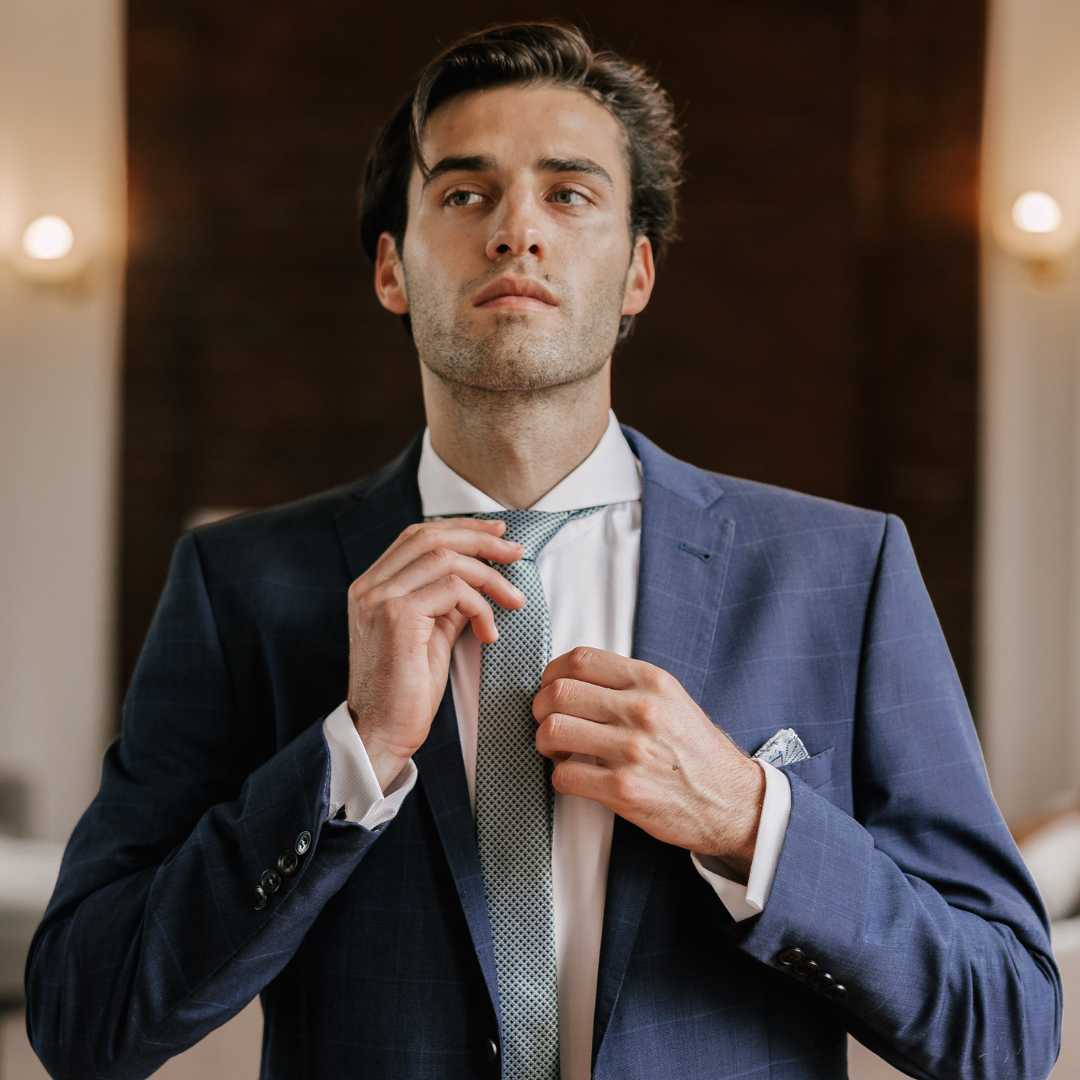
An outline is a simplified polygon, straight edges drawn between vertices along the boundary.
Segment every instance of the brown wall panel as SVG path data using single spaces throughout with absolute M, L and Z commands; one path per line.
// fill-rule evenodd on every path
M 648 64 L 673 94 L 688 136 L 688 180 L 683 190 L 682 231 L 632 338 L 614 359 L 615 411 L 672 452 L 704 466 L 903 515 L 962 678 L 971 693 L 977 350 L 976 168 L 981 120 L 985 0 L 964 0 L 948 7 L 875 1 L 813 4 L 767 2 L 675 5 L 587 14 L 568 6 L 549 12 L 576 20 L 598 40 Z M 122 629 L 118 686 L 126 687 L 163 580 L 169 552 L 188 514 L 201 507 L 266 506 L 358 477 L 395 454 L 423 421 L 417 357 L 396 319 L 378 306 L 359 241 L 354 199 L 368 141 L 429 56 L 459 33 L 497 19 L 536 17 L 529 4 L 414 6 L 169 3 L 133 0 L 129 6 L 129 113 L 130 255 L 127 279 L 124 390 Z

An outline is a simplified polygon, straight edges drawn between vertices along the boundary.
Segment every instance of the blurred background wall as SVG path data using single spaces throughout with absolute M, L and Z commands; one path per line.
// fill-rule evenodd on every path
M 965 0 L 935 8 L 874 2 L 815 5 L 781 2 L 664 9 L 626 6 L 559 11 L 649 65 L 673 94 L 689 142 L 688 179 L 683 191 L 683 239 L 661 271 L 649 311 L 613 364 L 615 412 L 675 454 L 701 465 L 898 513 L 908 525 L 965 686 L 972 697 L 978 301 L 977 175 L 983 87 L 984 0 Z M 130 239 L 125 311 L 119 686 L 126 684 L 151 615 L 172 544 L 190 516 L 217 507 L 264 506 L 355 478 L 396 454 L 423 420 L 417 357 L 397 321 L 376 304 L 356 225 L 356 188 L 369 140 L 438 46 L 489 20 L 535 15 L 533 5 L 426 6 L 413 33 L 393 7 L 264 5 L 255 21 L 243 6 L 144 0 L 130 8 L 128 24 Z
M 119 726 L 119 707 L 180 531 L 198 519 L 297 497 L 357 477 L 391 457 L 423 422 L 416 357 L 396 320 L 377 306 L 358 234 L 354 196 L 369 139 L 430 55 L 461 32 L 500 18 L 563 15 L 653 70 L 674 95 L 689 141 L 682 238 L 661 270 L 651 305 L 612 368 L 615 412 L 678 456 L 720 470 L 902 515 L 974 712 L 999 805 L 1017 829 L 1075 798 L 1080 700 L 1080 353 L 1075 250 L 1036 271 L 1003 217 L 1025 189 L 1051 190 L 1062 204 L 1066 234 L 1080 218 L 1080 80 L 1073 61 L 1080 38 L 1080 10 L 1065 0 L 961 0 L 949 6 L 856 0 L 809 5 L 781 0 L 635 11 L 485 5 L 399 9 L 322 2 L 213 5 L 207 0 L 0 0 L 0 457 L 4 558 L 0 560 L 0 828 L 41 858 L 18 864 L 28 892 L 97 790 L 102 750 Z M 25 224 L 47 212 L 65 216 L 90 267 L 66 283 L 34 283 L 17 255 Z M 257 1066 L 258 1002 L 162 1071 L 175 1077 Z M 41 1075 L 14 1010 L 0 1025 L 0 1078 Z M 870 1077 L 873 1063 L 853 1055 L 852 1076 Z
M 20 831 L 51 839 L 64 839 L 98 787 L 100 754 L 115 725 L 118 541 L 118 447 L 122 410 L 119 394 L 125 230 L 125 111 L 122 4 L 109 0 L 1 0 L 0 9 L 0 514 L 3 520 L 0 577 L 0 773 L 26 792 L 22 807 L 11 809 Z M 61 214 L 74 229 L 77 252 L 96 256 L 85 280 L 75 285 L 33 284 L 21 276 L 14 261 L 26 223 L 43 214 Z
M 997 0 L 991 25 L 982 175 L 983 207 L 979 481 L 977 625 L 980 732 L 997 801 L 1010 821 L 1051 808 L 1063 798 L 1075 799 L 1080 771 L 1080 278 L 1075 248 L 1080 209 L 1080 5 L 1063 0 Z M 1019 193 L 1034 190 L 1050 191 L 1061 205 L 1063 257 L 1040 274 L 1012 251 L 1021 238 L 1005 219 Z M 1043 247 L 1035 236 L 1029 254 L 1039 258 Z

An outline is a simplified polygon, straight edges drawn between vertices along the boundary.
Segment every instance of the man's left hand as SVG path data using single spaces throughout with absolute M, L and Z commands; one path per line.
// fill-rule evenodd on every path
M 556 791 L 596 800 L 663 842 L 721 859 L 745 878 L 752 859 L 765 786 L 764 770 L 707 717 L 674 676 L 654 664 L 583 645 L 553 659 L 545 669 L 531 709 L 538 724 L 536 743 L 538 752 L 557 761 L 551 780 Z M 572 753 L 595 756 L 597 764 L 564 760 Z

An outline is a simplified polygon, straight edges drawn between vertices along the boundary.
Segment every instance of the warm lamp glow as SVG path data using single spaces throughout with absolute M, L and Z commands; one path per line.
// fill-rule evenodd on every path
M 1026 233 L 1045 234 L 1054 233 L 1060 228 L 1062 221 L 1062 212 L 1056 200 L 1049 194 L 1039 191 L 1029 191 L 1018 197 L 1012 206 L 1012 219 L 1017 228 Z
M 74 245 L 74 237 L 72 229 L 65 220 L 55 215 L 46 215 L 36 219 L 29 224 L 23 234 L 22 241 L 23 250 L 33 260 L 53 260 L 62 259 L 70 253 Z

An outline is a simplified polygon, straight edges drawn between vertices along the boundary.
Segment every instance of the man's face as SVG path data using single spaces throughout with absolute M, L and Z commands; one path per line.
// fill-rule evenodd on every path
M 421 141 L 425 160 L 435 174 L 427 184 L 414 165 L 408 192 L 408 223 L 400 262 L 387 232 L 380 239 L 375 283 L 380 299 L 391 311 L 408 312 L 421 362 L 448 382 L 495 390 L 531 390 L 577 381 L 599 371 L 611 356 L 622 314 L 637 314 L 648 301 L 653 279 L 651 247 L 642 235 L 632 249 L 629 233 L 629 178 L 619 121 L 586 94 L 563 86 L 510 86 L 461 94 L 440 106 L 430 117 Z M 514 299 L 476 305 L 477 294 L 506 274 L 540 284 L 557 303 Z

